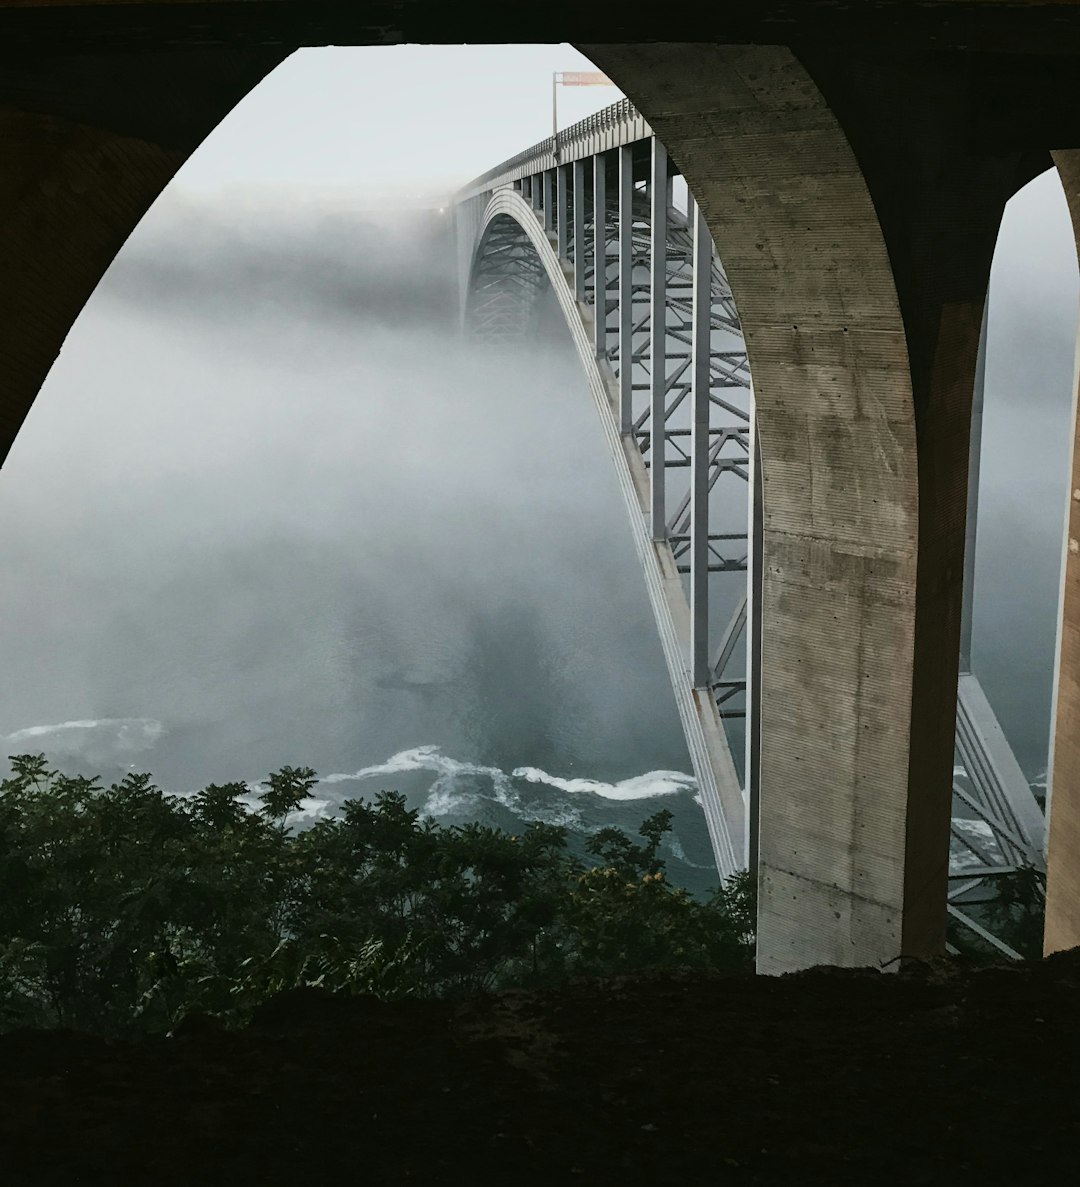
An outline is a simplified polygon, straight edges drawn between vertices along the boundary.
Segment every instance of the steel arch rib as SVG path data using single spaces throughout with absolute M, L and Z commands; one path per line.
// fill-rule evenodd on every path
M 667 541 L 653 541 L 650 528 L 650 486 L 648 472 L 632 433 L 624 437 L 620 431 L 619 384 L 605 360 L 596 358 L 592 313 L 575 299 L 572 270 L 566 272 L 536 210 L 509 186 L 494 192 L 481 218 L 469 274 L 470 291 L 491 225 L 500 218 L 511 218 L 525 233 L 543 266 L 581 362 L 615 467 L 650 599 L 698 787 L 719 873 L 725 877 L 746 865 L 747 815 L 745 800 L 715 698 L 709 688 L 694 688 L 690 651 L 690 611 L 676 562 Z

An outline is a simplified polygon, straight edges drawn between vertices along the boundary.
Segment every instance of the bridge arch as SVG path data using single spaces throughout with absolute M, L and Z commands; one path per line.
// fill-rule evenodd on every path
M 715 698 L 695 681 L 690 657 L 691 615 L 678 565 L 669 543 L 654 539 L 649 529 L 650 477 L 637 443 L 622 431 L 618 379 L 598 355 L 595 315 L 590 319 L 578 305 L 573 273 L 568 272 L 534 205 L 508 185 L 495 191 L 480 214 L 475 230 L 476 245 L 471 254 L 463 311 L 468 326 L 495 339 L 515 339 L 524 332 L 545 282 L 549 284 L 583 370 L 616 471 L 675 696 L 675 700 L 696 775 L 712 847 L 720 873 L 726 876 L 746 865 L 748 840 L 746 803 Z
M 527 340 L 536 320 L 540 302 L 547 286 L 554 288 L 562 276 L 552 277 L 536 243 L 530 238 L 528 224 L 532 219 L 522 216 L 522 211 L 505 212 L 492 210 L 484 219 L 482 233 L 471 262 L 462 314 L 465 331 L 488 340 L 519 342 Z M 566 317 L 566 310 L 560 304 L 560 312 Z

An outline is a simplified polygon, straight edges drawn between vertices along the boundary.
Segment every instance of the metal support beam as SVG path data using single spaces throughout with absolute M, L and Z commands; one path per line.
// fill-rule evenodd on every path
M 594 157 L 593 188 L 594 228 L 593 241 L 594 321 L 594 345 L 597 358 L 605 358 L 607 353 L 607 218 L 606 175 L 607 159 L 605 153 L 599 153 Z
M 1045 865 L 1045 819 L 977 678 L 973 674 L 963 673 L 959 681 L 957 711 L 957 747 L 961 760 L 979 800 L 983 817 L 1017 849 L 1008 855 L 1021 863 L 1041 867 Z
M 637 246 L 622 268 L 624 308 L 630 311 L 631 348 L 620 358 L 614 316 L 609 319 L 608 358 L 597 358 L 590 306 L 576 301 L 570 267 L 557 260 L 550 241 L 525 202 L 507 189 L 495 192 L 487 208 L 480 246 L 474 254 L 470 325 L 493 343 L 526 335 L 534 307 L 529 268 L 543 262 L 588 378 L 624 495 L 697 781 L 718 869 L 723 876 L 742 866 L 746 850 L 744 797 L 724 724 L 742 715 L 733 698 L 742 695 L 742 680 L 693 687 L 689 662 L 690 624 L 689 585 L 681 575 L 682 562 L 690 557 L 690 506 L 679 514 L 680 527 L 660 543 L 652 541 L 649 514 L 651 336 L 649 332 L 649 286 L 645 263 L 648 254 L 650 208 L 648 194 L 627 184 L 622 205 L 631 209 Z M 745 507 L 747 474 L 729 465 L 741 452 L 716 457 L 730 444 L 737 444 L 744 456 L 749 446 L 748 412 L 749 382 L 734 306 L 722 271 L 714 257 L 706 271 L 715 339 L 732 334 L 709 353 L 709 368 L 726 399 L 705 400 L 713 504 L 728 496 Z M 671 473 L 679 493 L 689 475 L 690 446 L 693 231 L 681 214 L 669 212 L 664 359 L 668 425 L 668 470 L 682 461 L 688 468 Z M 708 562 L 702 571 L 710 585 L 728 590 L 745 580 L 745 563 L 723 555 L 725 541 L 744 540 L 746 533 L 706 535 Z M 624 363 L 633 370 L 636 407 L 629 433 L 623 431 L 618 374 Z M 617 237 L 617 163 L 608 151 L 609 242 Z M 613 244 L 608 295 L 612 315 L 618 302 L 617 250 Z M 720 473 L 740 478 L 717 494 Z M 596 175 L 591 156 L 585 180 Z M 594 254 L 589 260 L 589 276 L 593 275 Z
M 618 270 L 619 368 L 620 422 L 622 434 L 631 433 L 633 424 L 632 387 L 633 380 L 632 303 L 633 239 L 633 160 L 631 146 L 624 146 L 618 149 L 618 199 L 619 255 Z
M 573 163 L 573 250 L 575 299 L 580 303 L 585 300 L 585 276 L 586 262 L 585 239 L 585 161 L 578 160 Z
M 541 174 L 535 174 L 530 177 L 530 197 L 532 206 L 534 210 L 540 210 L 542 205 L 541 200 L 541 194 L 542 190 L 541 183 Z
M 555 216 L 553 196 L 555 170 L 546 170 L 543 175 L 543 198 L 544 226 L 546 231 L 550 233 L 555 230 Z
M 990 932 L 965 912 L 950 904 L 947 908 L 947 912 L 963 926 L 978 936 L 1009 959 L 1022 960 L 1022 955 Z
M 712 240 L 699 206 L 693 203 L 692 408 L 690 511 L 691 663 L 693 685 L 697 688 L 709 687 L 712 675 L 708 642 L 709 502 L 710 398 Z
M 737 604 L 721 637 L 716 656 L 713 665 L 713 670 L 717 680 L 723 677 L 726 668 L 733 656 L 740 637 L 746 626 L 748 606 L 748 594 L 744 594 Z
M 666 493 L 666 425 L 667 275 L 669 182 L 667 152 L 659 140 L 653 136 L 651 143 L 650 203 L 651 225 L 650 266 L 650 344 L 651 370 L 650 453 L 650 522 L 652 539 L 657 541 L 663 540 L 667 533 L 665 497 Z
M 569 262 L 569 203 L 568 186 L 570 165 L 559 165 L 557 169 L 557 210 L 558 256 L 561 262 Z

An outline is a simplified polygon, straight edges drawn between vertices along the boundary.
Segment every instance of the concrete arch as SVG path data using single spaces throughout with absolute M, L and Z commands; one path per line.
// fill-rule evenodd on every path
M 939 951 L 943 948 L 972 391 L 982 312 L 998 225 L 1008 197 L 1046 164 L 1046 154 L 1025 144 L 974 143 L 971 78 L 948 56 L 857 50 L 839 54 L 780 46 L 591 45 L 580 47 L 623 87 L 677 161 L 708 221 L 739 304 L 755 383 L 765 488 L 761 796 L 761 944 L 781 968 L 801 952 L 846 965 Z
M 918 518 L 915 423 L 904 328 L 885 244 L 858 163 L 832 113 L 801 65 L 787 49 L 700 47 L 690 61 L 674 48 L 584 47 L 638 103 L 682 171 L 710 226 L 739 306 L 754 383 L 763 471 L 765 568 L 762 613 L 762 736 L 759 865 L 761 906 L 759 950 L 772 956 L 765 971 L 796 966 L 809 951 L 830 964 L 864 964 L 904 952 L 903 924 L 912 919 L 911 881 L 905 868 Z M 943 933 L 949 793 L 946 786 L 937 855 Z

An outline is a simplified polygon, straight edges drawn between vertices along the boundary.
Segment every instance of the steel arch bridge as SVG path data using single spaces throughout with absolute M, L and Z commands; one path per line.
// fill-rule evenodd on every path
M 719 257 L 700 210 L 684 188 L 676 198 L 677 168 L 640 114 L 625 100 L 491 169 L 457 194 L 454 207 L 462 314 L 466 330 L 486 342 L 516 344 L 533 333 L 542 297 L 551 290 L 574 342 L 615 465 L 699 789 L 718 873 L 756 866 L 761 715 L 758 681 L 761 633 L 762 488 L 756 459 L 752 379 L 737 310 Z M 971 666 L 970 637 L 982 382 L 981 354 L 972 435 L 964 630 L 958 691 L 948 911 L 956 925 L 1007 956 L 1019 955 L 980 918 L 980 908 L 994 899 L 1000 877 L 1028 867 L 1045 874 L 1045 819 Z

